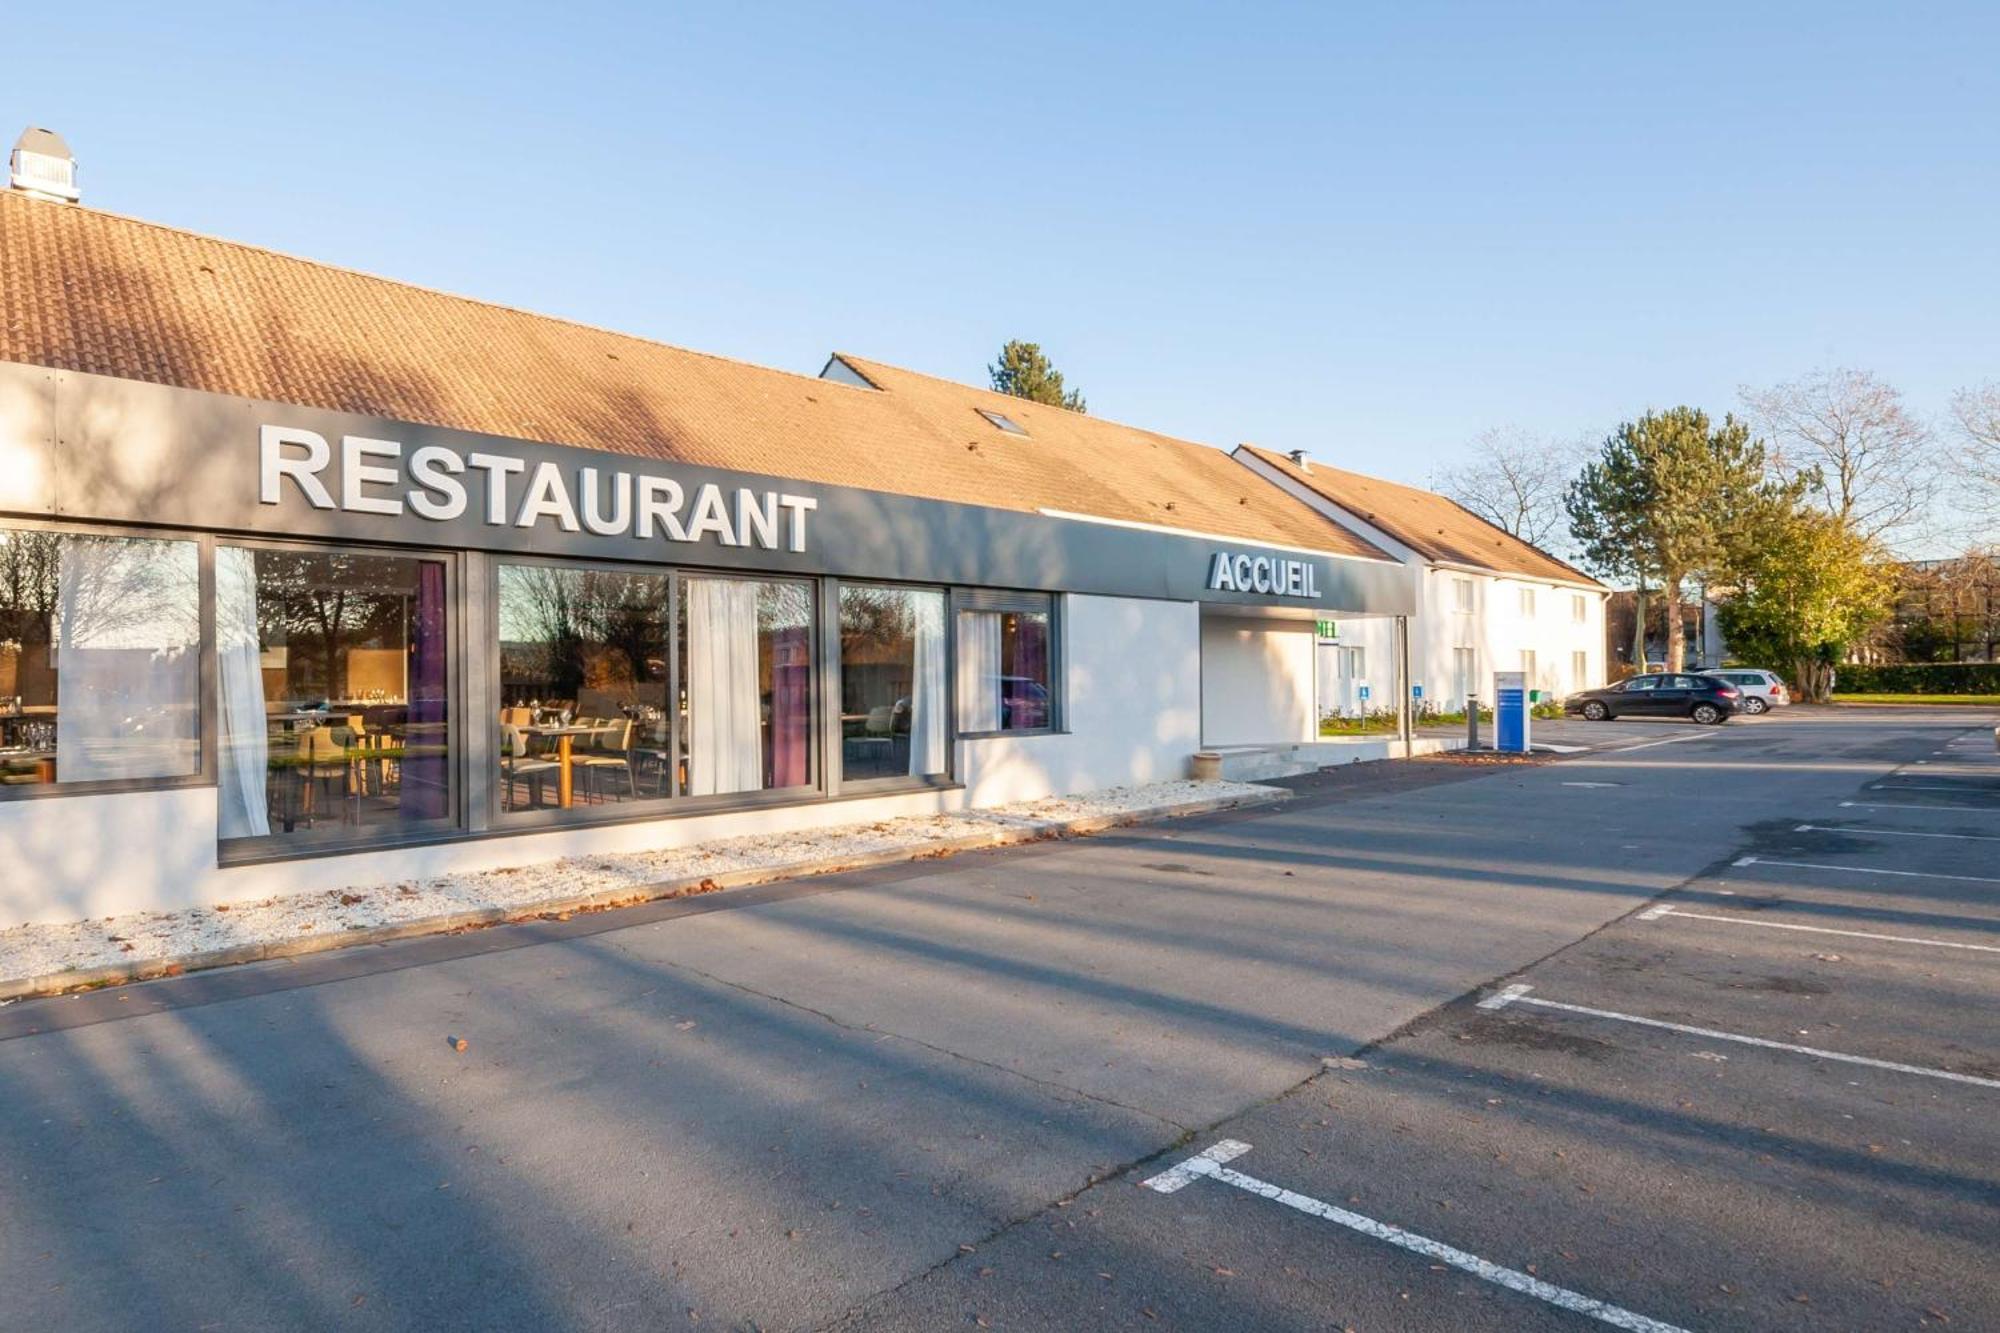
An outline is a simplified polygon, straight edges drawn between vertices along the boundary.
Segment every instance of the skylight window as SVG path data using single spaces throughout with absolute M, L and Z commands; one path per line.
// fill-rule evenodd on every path
M 1004 414 L 986 409 L 976 409 L 981 416 L 994 426 L 1003 432 L 1024 437 L 1029 434 L 1022 426 Z

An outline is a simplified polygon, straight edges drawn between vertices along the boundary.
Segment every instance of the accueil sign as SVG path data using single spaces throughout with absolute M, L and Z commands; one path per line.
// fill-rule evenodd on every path
M 1315 600 L 1320 595 L 1316 580 L 1316 567 L 1309 561 L 1218 551 L 1212 556 L 1207 585 L 1210 591 L 1248 592 Z
M 531 529 L 550 523 L 565 532 L 695 543 L 710 539 L 723 546 L 806 551 L 807 515 L 819 505 L 814 497 L 740 487 L 730 496 L 717 484 L 703 483 L 690 494 L 672 477 L 643 472 L 610 471 L 482 452 L 465 452 L 432 443 L 406 452 L 401 442 L 356 436 L 341 436 L 336 481 L 325 479 L 336 453 L 324 436 L 303 428 L 263 425 L 260 429 L 260 502 L 281 505 L 287 483 L 314 508 L 445 522 L 462 518 L 474 504 L 487 526 Z

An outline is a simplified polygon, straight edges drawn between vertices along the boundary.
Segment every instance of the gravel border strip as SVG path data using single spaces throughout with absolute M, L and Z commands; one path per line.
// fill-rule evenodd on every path
M 584 895 L 559 897 L 511 907 L 478 909 L 365 928 L 321 933 L 115 966 L 69 970 L 40 976 L 0 980 L 0 1003 L 126 984 L 251 962 L 273 960 L 578 912 L 600 911 L 739 887 L 943 857 L 961 852 L 1089 834 L 1113 827 L 1275 803 L 1292 799 L 1290 791 L 1274 788 L 1265 793 L 1174 803 L 1103 815 L 1061 819 L 874 852 L 751 868 Z

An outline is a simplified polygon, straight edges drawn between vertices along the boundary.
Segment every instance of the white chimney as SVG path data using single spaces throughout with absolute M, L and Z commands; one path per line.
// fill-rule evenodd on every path
M 39 127 L 28 127 L 17 140 L 10 155 L 10 184 L 13 189 L 38 197 L 61 202 L 77 203 L 81 197 L 76 182 L 76 162 L 66 142 L 55 132 Z
M 1310 472 L 1311 467 L 1307 451 L 1303 449 L 1294 449 L 1289 452 L 1288 456 L 1291 462 L 1302 472 Z

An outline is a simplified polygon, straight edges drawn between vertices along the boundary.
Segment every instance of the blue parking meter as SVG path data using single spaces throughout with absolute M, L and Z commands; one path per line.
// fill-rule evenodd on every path
M 1530 750 L 1530 716 L 1526 672 L 1495 672 L 1496 749 L 1503 751 L 1526 753 Z

